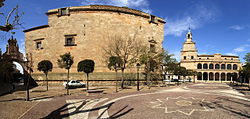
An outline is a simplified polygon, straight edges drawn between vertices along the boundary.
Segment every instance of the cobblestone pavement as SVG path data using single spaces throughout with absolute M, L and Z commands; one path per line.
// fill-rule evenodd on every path
M 226 84 L 222 83 L 199 83 L 195 84 L 171 88 L 160 89 L 153 91 L 148 91 L 132 92 L 112 94 L 96 94 L 87 96 L 82 94 L 71 96 L 56 97 L 50 100 L 42 101 L 35 105 L 31 110 L 24 114 L 21 118 L 26 119 L 49 118 L 54 119 L 58 118 L 75 119 L 113 119 L 117 118 L 126 119 L 246 119 L 250 118 L 250 99 L 243 94 L 236 91 Z

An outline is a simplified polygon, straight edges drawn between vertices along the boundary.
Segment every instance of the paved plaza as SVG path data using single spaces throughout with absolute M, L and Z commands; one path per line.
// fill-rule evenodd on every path
M 246 119 L 250 118 L 250 97 L 238 92 L 226 84 L 222 83 L 195 83 L 197 84 L 192 84 L 162 88 L 137 92 L 114 93 L 102 94 L 91 94 L 87 96 L 81 93 L 68 96 L 60 96 L 52 98 L 48 98 L 32 101 L 36 103 L 32 107 L 19 118 L 26 119 L 49 118 L 54 119 L 58 118 L 73 119 L 113 119 L 117 118 L 126 119 Z

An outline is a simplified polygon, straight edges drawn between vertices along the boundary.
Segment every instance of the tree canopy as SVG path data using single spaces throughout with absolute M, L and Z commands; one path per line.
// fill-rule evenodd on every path
M 44 60 L 38 63 L 38 70 L 44 72 L 46 74 L 50 71 L 52 71 L 53 65 L 49 60 Z
M 123 62 L 121 58 L 116 56 L 111 56 L 110 58 L 109 56 L 108 67 L 110 70 L 116 70 L 120 69 L 121 65 L 122 67 Z
M 79 62 L 77 67 L 79 68 L 77 68 L 78 72 L 85 72 L 86 74 L 91 73 L 94 71 L 95 62 L 93 60 L 89 59 L 84 59 L 86 60 L 83 60 Z
M 73 58 L 75 58 L 71 56 L 70 52 L 69 52 L 67 53 L 66 53 L 62 55 L 60 55 L 60 59 L 57 60 L 57 62 L 60 68 L 70 69 L 72 64 L 74 63 Z

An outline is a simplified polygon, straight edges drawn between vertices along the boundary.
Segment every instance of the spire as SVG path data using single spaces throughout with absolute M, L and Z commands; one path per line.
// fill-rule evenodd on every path
M 186 35 L 186 40 L 187 42 L 191 42 L 192 41 L 192 37 L 191 28 L 189 26 L 188 33 Z

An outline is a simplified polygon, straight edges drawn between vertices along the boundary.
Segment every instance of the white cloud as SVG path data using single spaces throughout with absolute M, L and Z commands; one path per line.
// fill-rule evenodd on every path
M 245 26 L 235 25 L 234 26 L 230 26 L 229 28 L 235 30 L 241 30 L 245 29 Z
M 233 50 L 235 52 L 243 52 L 250 48 L 250 45 L 248 44 L 244 44 L 246 45 L 242 45 L 238 47 Z
M 117 6 L 126 7 L 142 10 L 142 11 L 147 13 L 151 13 L 153 11 L 149 8 L 149 4 L 148 0 L 84 0 L 80 3 L 83 5 L 110 5 Z
M 185 32 L 187 31 L 190 26 L 191 28 L 192 29 L 197 29 L 204 25 L 205 23 L 209 22 L 214 21 L 218 13 L 218 11 L 216 7 L 210 7 L 214 5 L 211 5 L 203 3 L 197 3 L 188 7 L 191 9 L 187 9 L 181 17 L 177 16 L 176 18 L 166 18 L 166 22 L 165 35 L 169 35 L 180 36 Z
M 237 56 L 237 54 L 233 53 L 226 53 L 226 55 Z

